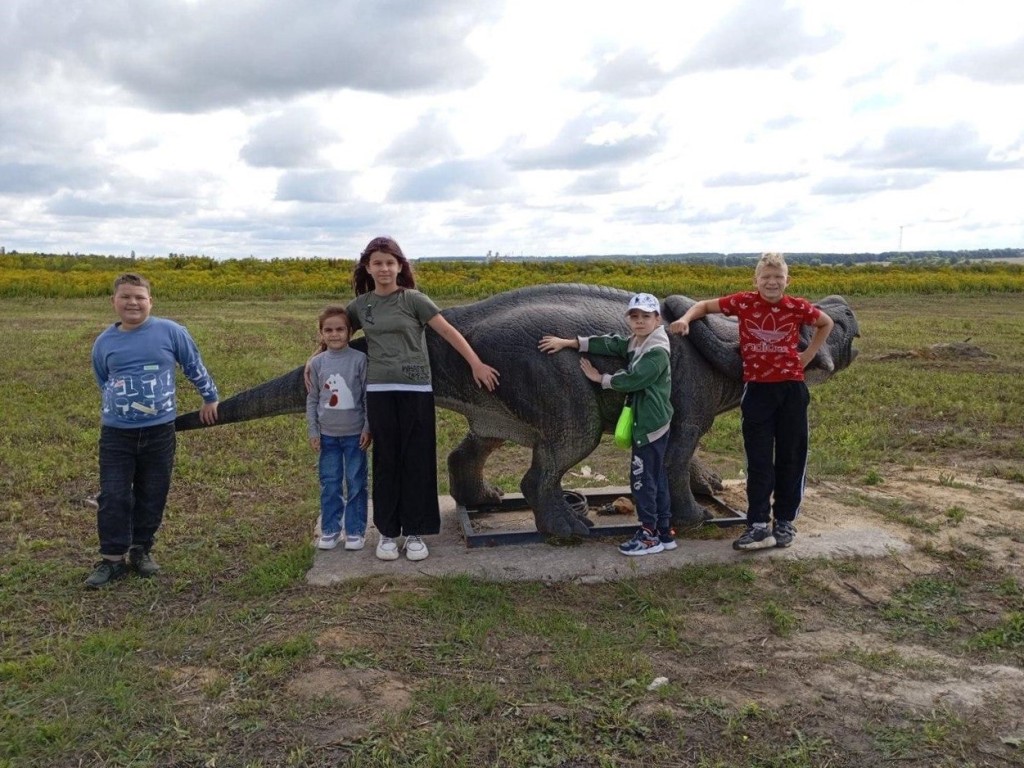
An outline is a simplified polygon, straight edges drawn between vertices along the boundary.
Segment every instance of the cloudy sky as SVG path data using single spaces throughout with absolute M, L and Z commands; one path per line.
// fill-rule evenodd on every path
M 0 246 L 21 251 L 161 255 L 173 252 L 217 257 L 354 257 L 372 236 L 390 233 L 413 257 L 501 253 L 548 255 L 787 251 L 843 252 L 1024 247 L 1024 4 L 1017 0 L 795 0 L 684 2 L 656 0 L 5 0 L 0 11 L 0 93 Z

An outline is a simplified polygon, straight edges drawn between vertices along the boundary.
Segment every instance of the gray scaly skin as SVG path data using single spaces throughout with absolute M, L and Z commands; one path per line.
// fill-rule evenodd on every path
M 612 333 L 628 334 L 623 313 L 631 293 L 599 286 L 562 284 L 530 287 L 502 293 L 476 303 L 443 310 L 443 316 L 463 334 L 482 360 L 501 371 L 500 385 L 493 394 L 474 385 L 468 365 L 454 349 L 428 328 L 427 338 L 437 405 L 464 414 L 471 430 L 447 458 L 451 495 L 467 509 L 498 502 L 501 492 L 483 478 L 487 457 L 507 440 L 532 448 L 532 461 L 519 486 L 532 510 L 538 531 L 559 536 L 586 535 L 588 522 L 575 516 L 565 500 L 561 482 L 564 474 L 598 447 L 602 434 L 613 432 L 624 396 L 591 383 L 580 370 L 578 351 L 568 349 L 550 356 L 536 347 L 543 335 L 566 337 Z M 693 496 L 720 488 L 719 479 L 694 457 L 700 439 L 710 428 L 716 416 L 739 405 L 743 384 L 736 322 L 721 315 L 711 315 L 692 324 L 688 337 L 670 334 L 674 409 L 667 454 L 673 521 L 678 528 L 693 525 L 709 517 Z M 306 395 L 301 367 L 219 403 L 218 425 L 305 410 Z M 856 318 L 843 297 L 829 296 L 816 304 L 835 321 L 835 327 L 805 373 L 809 384 L 820 383 L 851 364 L 856 355 L 852 341 L 859 335 Z M 663 301 L 662 316 L 666 323 L 682 315 L 694 300 L 672 295 Z M 622 360 L 589 356 L 600 371 L 612 372 L 622 366 Z M 201 428 L 197 412 L 177 417 L 177 430 Z M 803 344 L 810 338 L 810 328 L 803 328 Z

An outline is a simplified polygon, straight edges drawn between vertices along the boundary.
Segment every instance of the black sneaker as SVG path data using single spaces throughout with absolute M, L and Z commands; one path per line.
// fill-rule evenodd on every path
M 744 533 L 734 541 L 732 546 L 735 550 L 750 551 L 773 547 L 776 545 L 776 540 L 768 527 L 760 528 L 751 525 L 747 527 Z
M 136 545 L 130 548 L 127 557 L 127 562 L 130 567 L 137 572 L 140 577 L 148 578 L 159 572 L 160 566 L 154 561 L 149 552 L 145 551 L 142 546 Z
M 124 578 L 128 572 L 128 565 L 122 560 L 114 561 L 103 559 L 96 564 L 93 571 L 85 581 L 86 588 L 93 589 L 97 589 L 108 585 L 112 582 Z
M 775 546 L 779 548 L 786 548 L 792 545 L 796 535 L 796 530 L 791 521 L 777 521 L 773 527 L 773 535 L 775 539 Z
M 678 545 L 675 539 L 675 530 L 670 528 L 663 530 L 659 530 L 658 537 L 662 545 L 664 551 L 668 551 L 676 549 Z

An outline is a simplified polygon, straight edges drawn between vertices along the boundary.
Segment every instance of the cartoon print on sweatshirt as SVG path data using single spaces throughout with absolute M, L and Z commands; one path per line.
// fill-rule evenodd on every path
M 324 384 L 324 389 L 331 393 L 329 398 L 324 404 L 325 408 L 331 409 L 350 410 L 356 407 L 355 400 L 349 387 L 343 376 L 339 374 L 333 374 L 328 377 Z

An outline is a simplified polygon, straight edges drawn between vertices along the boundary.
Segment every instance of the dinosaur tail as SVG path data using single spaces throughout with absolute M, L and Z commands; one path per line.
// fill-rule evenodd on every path
M 305 412 L 306 394 L 303 372 L 305 369 L 301 366 L 288 373 L 240 393 L 219 403 L 217 425 L 225 424 L 290 413 Z M 181 431 L 207 427 L 199 419 L 199 411 L 194 411 L 177 417 L 175 424 L 176 430 Z

